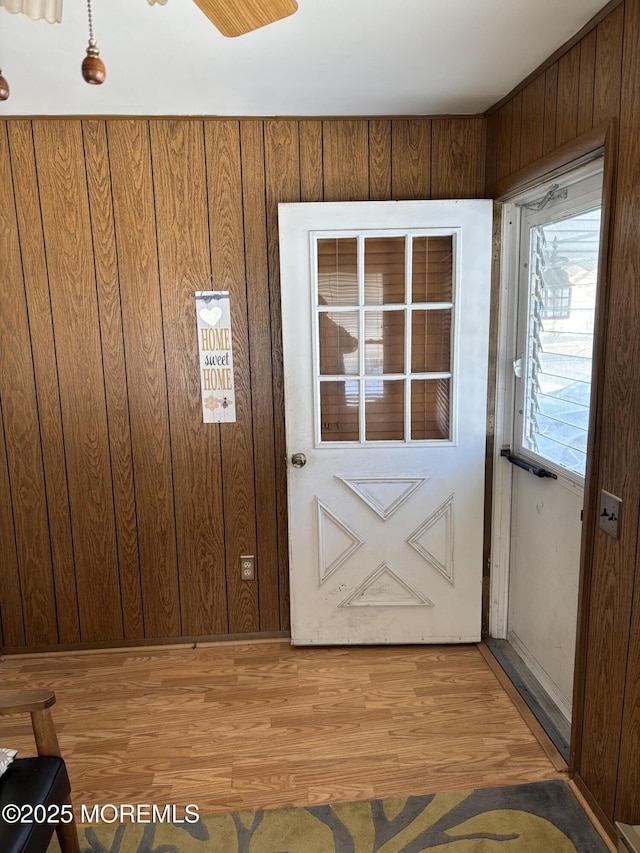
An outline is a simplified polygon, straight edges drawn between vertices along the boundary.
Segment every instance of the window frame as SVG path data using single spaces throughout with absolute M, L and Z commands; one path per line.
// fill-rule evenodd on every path
M 584 487 L 585 477 L 525 446 L 524 439 L 529 337 L 528 333 L 529 311 L 529 295 L 530 229 L 538 225 L 559 221 L 599 207 L 603 210 L 603 161 L 599 159 L 587 166 L 542 184 L 513 200 L 518 210 L 517 315 L 515 343 L 512 448 L 515 453 L 552 472 L 561 480 L 580 488 Z M 525 206 L 538 201 L 548 193 L 553 186 L 557 186 L 557 195 L 546 203 L 539 211 Z M 601 255 L 603 240 L 603 221 L 601 216 L 598 259 Z M 518 376 L 515 367 L 519 360 L 522 374 Z M 568 193 L 566 198 L 560 198 L 559 193 L 566 189 Z M 593 358 L 594 326 L 592 341 L 592 366 Z M 599 270 L 599 259 L 595 269 Z
M 396 229 L 313 230 L 309 234 L 311 243 L 312 321 L 314 444 L 316 448 L 377 448 L 407 446 L 453 446 L 457 445 L 458 397 L 456 370 L 460 360 L 457 310 L 460 288 L 461 250 L 461 226 Z M 401 373 L 385 374 L 367 373 L 364 363 L 364 351 L 359 357 L 359 373 L 346 375 L 320 373 L 320 346 L 317 318 L 318 313 L 335 314 L 354 310 L 358 312 L 359 341 L 364 341 L 364 318 L 366 312 L 377 311 L 384 312 L 402 310 L 405 314 L 405 370 Z M 405 237 L 405 301 L 382 305 L 366 302 L 364 282 L 364 246 L 366 238 Z M 412 302 L 412 252 L 413 240 L 420 237 L 452 237 L 452 298 L 450 302 Z M 357 280 L 358 304 L 336 305 L 319 305 L 318 241 L 328 239 L 347 239 L 357 237 Z M 450 351 L 450 371 L 411 373 L 412 312 L 419 310 L 444 310 L 451 310 Z M 411 389 L 407 387 L 414 380 L 448 378 L 451 383 L 449 402 L 449 434 L 447 438 L 433 439 L 411 439 Z M 344 380 L 358 383 L 359 403 L 359 439 L 351 441 L 328 441 L 322 439 L 320 388 L 321 382 L 340 381 Z M 366 439 L 366 382 L 385 381 L 404 381 L 404 438 L 393 440 Z

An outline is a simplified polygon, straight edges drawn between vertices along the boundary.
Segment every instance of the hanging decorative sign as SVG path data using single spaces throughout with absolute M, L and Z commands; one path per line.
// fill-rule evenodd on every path
M 236 417 L 230 307 L 229 292 L 213 291 L 196 292 L 196 312 L 203 414 L 203 423 L 236 422 Z

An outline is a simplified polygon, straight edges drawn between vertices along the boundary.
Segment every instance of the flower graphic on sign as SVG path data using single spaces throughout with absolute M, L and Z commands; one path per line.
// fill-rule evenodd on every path
M 212 411 L 220 407 L 226 409 L 233 403 L 233 399 L 226 397 L 218 398 L 211 395 L 204 399 L 204 407 Z

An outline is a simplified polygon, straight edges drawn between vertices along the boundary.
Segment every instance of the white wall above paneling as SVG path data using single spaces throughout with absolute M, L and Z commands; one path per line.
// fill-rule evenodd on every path
M 11 87 L 11 99 L 0 104 L 0 115 L 164 115 L 311 116 L 461 114 L 482 112 L 492 105 L 568 39 L 605 5 L 604 0 L 429 0 L 300 0 L 297 14 L 236 39 L 224 38 L 191 0 L 171 0 L 165 5 L 150 6 L 146 0 L 93 0 L 94 30 L 108 73 L 103 86 L 88 86 L 81 77 L 80 68 L 87 44 L 86 4 L 80 0 L 64 0 L 63 23 L 34 22 L 0 8 L 0 66 Z

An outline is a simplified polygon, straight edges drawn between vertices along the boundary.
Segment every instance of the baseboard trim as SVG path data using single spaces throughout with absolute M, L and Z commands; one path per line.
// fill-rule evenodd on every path
M 121 642 L 113 642 L 50 646 L 44 646 L 40 649 L 9 648 L 1 652 L 0 661 L 11 657 L 28 658 L 39 658 L 45 655 L 79 655 L 139 651 L 142 647 L 146 650 L 167 650 L 190 649 L 226 644 L 277 642 L 291 638 L 290 631 L 200 636 L 180 638 L 155 639 Z
M 593 796 L 577 772 L 572 779 L 568 782 L 570 788 L 598 832 L 613 853 L 617 853 L 617 834 L 614 827 L 595 800 Z

